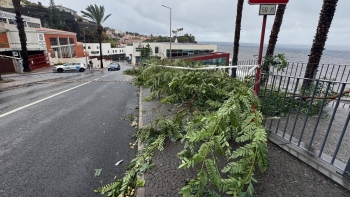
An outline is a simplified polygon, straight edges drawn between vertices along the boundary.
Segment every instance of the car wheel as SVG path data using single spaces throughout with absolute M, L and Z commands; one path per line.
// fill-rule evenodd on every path
M 109 67 L 108 70 L 109 71 L 110 71 Z
M 62 70 L 64 69 L 60 68 L 56 70 L 58 71 L 56 72 L 62 73 L 64 71 Z
M 84 68 L 80 68 L 79 71 L 80 72 L 84 72 L 85 69 Z

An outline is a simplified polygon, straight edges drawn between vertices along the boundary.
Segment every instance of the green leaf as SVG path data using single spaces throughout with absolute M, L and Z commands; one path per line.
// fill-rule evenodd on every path
M 221 177 L 219 173 L 216 165 L 212 159 L 206 159 L 205 162 L 207 170 L 210 180 L 210 181 L 215 188 L 219 189 L 220 187 L 221 181 Z
M 95 177 L 96 177 L 100 176 L 102 169 L 95 169 Z

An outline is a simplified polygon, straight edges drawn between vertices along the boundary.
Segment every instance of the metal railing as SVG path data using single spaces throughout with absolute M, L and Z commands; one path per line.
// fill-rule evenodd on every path
M 306 64 L 291 63 L 282 71 L 277 71 L 277 69 L 270 69 L 269 73 L 262 73 L 261 78 L 266 80 L 261 82 L 260 90 L 258 95 L 261 100 L 261 110 L 265 118 L 264 124 L 267 129 L 275 135 L 307 153 L 310 158 L 317 158 L 317 163 L 322 163 L 322 161 L 335 168 L 344 176 L 350 179 L 350 128 L 348 128 L 350 120 L 350 81 L 348 83 L 350 72 L 350 66 L 344 65 L 335 66 L 325 65 L 320 65 L 313 79 L 309 79 L 303 78 L 306 68 Z M 237 66 L 219 66 L 213 65 L 201 68 L 197 68 L 166 66 L 163 67 L 176 69 L 199 70 L 237 68 L 237 76 L 242 79 L 248 76 L 254 76 L 257 65 L 257 61 L 246 61 L 239 62 Z M 307 80 L 307 85 L 303 82 Z
M 231 68 L 236 68 L 236 73 L 238 78 L 243 79 L 246 77 L 251 76 L 255 76 L 256 72 L 256 67 L 257 69 L 258 65 L 246 65 L 228 66 L 223 66 L 211 65 L 207 65 L 203 67 L 194 68 L 192 67 L 174 66 L 158 65 L 150 64 L 146 64 L 148 65 L 152 65 L 157 66 L 174 69 L 191 70 L 222 70 L 229 69 L 231 73 Z
M 289 73 L 285 71 L 288 75 L 275 74 L 273 71 L 269 74 L 263 73 L 261 77 L 268 77 L 268 81 L 261 85 L 259 95 L 262 101 L 261 108 L 265 118 L 265 125 L 268 130 L 292 144 L 306 151 L 311 155 L 320 159 L 342 171 L 346 171 L 350 167 L 350 163 L 348 163 L 350 151 L 350 132 L 348 126 L 350 118 L 350 102 L 343 97 L 349 97 L 350 93 L 350 83 L 346 82 L 318 79 L 305 79 L 300 75 L 292 76 L 297 73 L 293 69 L 287 68 L 293 71 Z M 304 80 L 309 80 L 309 85 L 305 87 Z M 337 68 L 332 68 L 333 71 L 341 71 Z M 322 68 L 320 70 L 322 74 Z

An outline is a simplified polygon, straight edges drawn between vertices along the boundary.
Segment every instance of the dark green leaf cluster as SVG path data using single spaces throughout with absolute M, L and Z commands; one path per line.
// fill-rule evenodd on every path
M 283 54 L 271 55 L 264 56 L 264 62 L 263 66 L 267 66 L 269 67 L 271 66 L 275 68 L 279 71 L 284 71 L 284 70 L 287 66 L 287 61 L 284 54 L 282 53 Z
M 303 114 L 308 114 L 313 116 L 318 114 L 322 108 L 322 99 L 311 99 L 311 96 L 314 95 L 314 97 L 322 97 L 323 99 L 324 94 L 325 84 L 313 81 L 311 85 L 305 87 L 301 83 L 301 88 L 298 90 L 299 94 L 295 94 L 293 98 L 293 93 L 285 89 L 281 90 L 276 87 L 266 87 L 260 91 L 260 95 L 258 96 L 262 98 L 262 103 L 261 110 L 264 115 L 268 117 L 280 117 L 284 116 L 290 112 L 288 111 L 294 110 L 298 111 Z M 337 94 L 331 90 L 330 90 L 328 94 Z

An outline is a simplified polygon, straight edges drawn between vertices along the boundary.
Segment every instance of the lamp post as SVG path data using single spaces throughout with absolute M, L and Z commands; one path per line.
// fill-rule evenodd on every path
M 170 58 L 169 58 L 171 62 L 172 53 L 171 46 L 171 8 L 164 5 L 161 5 L 164 7 L 170 9 Z
M 83 28 L 84 40 L 85 45 L 84 49 L 85 48 L 84 52 L 85 54 L 84 53 L 86 61 L 86 66 L 88 66 L 86 53 L 87 49 L 86 51 L 86 46 L 85 33 L 85 29 L 89 27 L 85 27 Z

